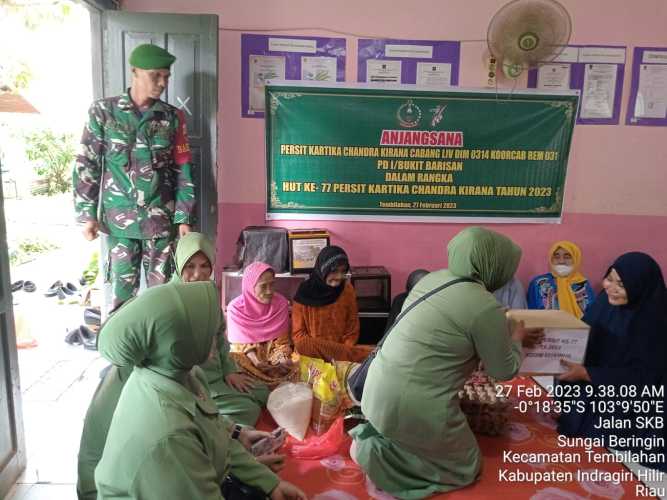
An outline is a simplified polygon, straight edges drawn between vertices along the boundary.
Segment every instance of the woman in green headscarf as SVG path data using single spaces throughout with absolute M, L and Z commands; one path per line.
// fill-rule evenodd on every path
M 223 500 L 221 485 L 226 475 L 232 475 L 243 483 L 262 491 L 275 500 L 286 498 L 305 499 L 302 492 L 290 484 L 279 480 L 267 467 L 257 462 L 232 435 L 230 421 L 220 415 L 209 395 L 204 373 L 197 365 L 204 362 L 210 354 L 213 341 L 219 330 L 220 313 L 217 290 L 211 281 L 195 283 L 173 283 L 149 289 L 116 312 L 106 323 L 100 333 L 98 347 L 101 354 L 115 366 L 130 366 L 134 368 L 122 391 L 112 419 L 102 457 L 95 471 L 98 499 Z
M 111 366 L 103 377 L 93 396 L 85 417 L 78 456 L 77 493 L 79 500 L 94 500 L 98 497 L 94 479 L 94 471 L 102 455 L 112 417 L 124 385 L 132 372 L 133 366 Z M 213 399 L 220 413 L 243 425 L 254 425 L 268 396 L 268 388 L 262 384 L 249 385 L 245 376 L 236 377 L 236 366 L 228 357 L 229 346 L 224 336 L 224 317 L 220 314 L 219 344 L 220 348 L 212 351 L 212 355 L 203 366 Z M 171 282 L 210 281 L 212 271 L 215 260 L 215 252 L 213 246 L 206 236 L 192 231 L 179 240 L 176 252 L 176 275 Z M 265 456 L 266 463 L 276 469 L 280 468 L 282 457 L 278 455 Z
M 504 311 L 491 293 L 511 279 L 517 269 L 521 254 L 521 249 L 505 236 L 480 227 L 471 227 L 460 232 L 448 245 L 449 268 L 430 273 L 419 281 L 406 299 L 404 309 L 431 290 L 458 278 L 469 278 L 473 281 L 457 283 L 430 296 L 403 317 L 392 330 L 369 368 L 362 399 L 362 410 L 368 421 L 351 430 L 354 441 L 350 454 L 379 488 L 399 498 L 413 499 L 466 486 L 475 480 L 480 470 L 482 454 L 459 406 L 457 394 L 481 359 L 489 375 L 501 380 L 510 379 L 517 373 L 521 359 L 521 343 L 526 331 L 520 326 L 510 335 Z
M 239 424 L 253 426 L 259 417 L 261 408 L 265 406 L 269 392 L 269 387 L 240 372 L 229 356 L 229 344 L 224 333 L 225 329 L 223 316 L 219 334 L 216 338 L 218 349 L 214 350 L 213 355 L 202 365 L 211 391 L 211 395 L 221 414 L 226 415 Z M 190 232 L 179 240 L 175 254 L 175 274 L 172 280 L 182 282 L 209 281 L 212 277 L 215 260 L 215 250 L 209 239 L 202 233 Z

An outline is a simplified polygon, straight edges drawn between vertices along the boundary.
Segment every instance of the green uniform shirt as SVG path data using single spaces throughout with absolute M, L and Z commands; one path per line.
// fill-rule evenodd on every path
M 188 377 L 186 386 L 147 369 L 136 367 L 124 388 L 117 406 L 109 432 L 103 456 L 95 472 L 99 500 L 111 499 L 176 500 L 192 499 L 203 500 L 222 500 L 220 485 L 225 476 L 230 473 L 245 483 L 259 488 L 269 494 L 279 483 L 278 477 L 248 453 L 238 441 L 231 439 L 231 422 L 219 416 L 215 404 L 208 398 L 203 373 L 196 367 Z
M 99 220 L 103 231 L 119 237 L 138 239 L 166 238 L 171 236 L 173 224 L 194 224 L 195 195 L 191 169 L 191 157 L 188 145 L 183 113 L 161 100 L 155 100 L 152 106 L 142 114 L 132 100 L 128 91 L 120 96 L 98 100 L 90 107 L 88 120 L 81 142 L 81 150 L 77 157 L 73 173 L 74 199 L 78 222 Z
M 519 344 L 511 341 L 503 310 L 492 295 L 479 283 L 459 283 L 436 294 L 407 314 L 391 332 L 369 369 L 362 401 L 362 408 L 370 423 L 383 437 L 395 454 L 402 457 L 399 461 L 405 477 L 378 456 L 361 447 L 363 456 L 358 457 L 377 485 L 399 498 L 417 498 L 463 486 L 473 482 L 481 467 L 481 454 L 476 440 L 459 406 L 458 393 L 481 359 L 488 374 L 503 381 L 515 376 L 520 364 L 521 352 Z M 456 277 L 447 270 L 432 273 L 421 279 L 406 301 L 405 307 L 428 291 Z M 411 469 L 418 478 L 423 473 L 420 480 L 410 481 Z

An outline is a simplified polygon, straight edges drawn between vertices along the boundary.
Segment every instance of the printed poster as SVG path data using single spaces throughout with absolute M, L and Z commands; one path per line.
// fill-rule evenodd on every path
M 252 112 L 263 112 L 265 109 L 265 102 L 264 90 L 266 82 L 270 80 L 284 80 L 286 64 L 284 56 L 268 56 L 255 55 L 250 56 L 249 67 L 250 76 L 249 81 L 249 107 Z

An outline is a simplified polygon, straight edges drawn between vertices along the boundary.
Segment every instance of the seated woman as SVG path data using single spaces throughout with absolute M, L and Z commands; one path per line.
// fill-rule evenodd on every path
M 579 318 L 581 318 L 586 310 L 595 300 L 595 295 L 588 281 L 579 271 L 581 263 L 581 251 L 577 245 L 568 241 L 559 241 L 553 244 L 549 252 L 549 263 L 551 272 L 536 277 L 530 282 L 527 294 L 528 309 L 558 309 L 567 311 Z
M 404 316 L 391 331 L 369 368 L 362 399 L 362 411 L 369 421 L 354 428 L 350 433 L 354 439 L 351 455 L 377 487 L 399 498 L 420 498 L 466 486 L 476 480 L 481 467 L 481 451 L 459 406 L 458 393 L 481 359 L 489 375 L 500 380 L 508 380 L 516 374 L 521 362 L 521 343 L 527 333 L 521 324 L 510 334 L 504 310 L 491 293 L 506 283 L 514 274 L 521 256 L 521 249 L 505 236 L 480 227 L 470 227 L 460 232 L 448 244 L 449 268 L 430 273 L 419 281 L 406 300 L 405 307 L 437 287 L 460 278 L 467 278 L 431 295 Z
M 269 391 L 268 387 L 240 372 L 229 356 L 229 344 L 225 334 L 225 317 L 221 315 L 221 326 L 219 334 L 215 340 L 218 348 L 213 351 L 213 355 L 201 366 L 205 373 L 212 397 L 221 414 L 228 416 L 235 422 L 243 425 L 254 426 L 262 409 L 266 404 Z M 172 280 L 184 282 L 207 281 L 211 280 L 215 261 L 215 250 L 213 245 L 203 233 L 190 232 L 178 241 L 175 254 L 175 274 Z
M 214 284 L 210 281 L 195 283 L 171 283 L 149 289 L 117 311 L 105 324 L 98 339 L 99 352 L 115 366 L 130 366 L 134 368 L 122 391 L 112 419 L 102 457 L 95 471 L 95 479 L 99 500 L 114 498 L 151 500 L 223 499 L 222 485 L 228 475 L 274 499 L 291 498 L 305 498 L 302 492 L 290 484 L 279 480 L 268 468 L 255 460 L 233 436 L 229 420 L 220 416 L 208 392 L 204 374 L 196 365 L 204 362 L 211 352 L 213 340 L 219 330 L 220 311 L 218 294 Z
M 392 301 L 390 310 L 385 329 L 385 333 L 391 327 L 401 311 L 405 301 L 410 292 L 420 279 L 429 274 L 429 271 L 422 269 L 418 269 L 411 272 L 407 278 L 405 291 L 396 295 Z
M 111 366 L 102 378 L 95 392 L 85 416 L 78 456 L 77 492 L 79 500 L 95 500 L 97 496 L 94 480 L 94 471 L 102 455 L 112 417 L 122 390 L 133 369 L 132 366 Z M 213 399 L 220 413 L 228 416 L 238 423 L 246 425 L 254 425 L 258 418 L 262 407 L 266 404 L 269 391 L 267 387 L 238 372 L 237 367 L 228 357 L 229 346 L 224 335 L 224 318 L 221 313 L 220 330 L 215 341 L 218 348 L 212 350 L 211 355 L 202 367 L 206 376 Z M 215 260 L 215 252 L 212 244 L 204 234 L 191 232 L 179 240 L 175 254 L 176 274 L 172 282 L 210 281 L 212 271 Z M 281 456 L 271 455 L 263 458 L 264 462 L 278 469 Z
M 572 402 L 571 411 L 564 411 L 560 414 L 558 429 L 559 433 L 575 437 L 595 437 L 605 439 L 604 446 L 635 453 L 646 451 L 645 461 L 630 459 L 648 467 L 666 470 L 665 429 L 642 428 L 638 425 L 637 412 L 623 412 L 623 406 L 616 404 L 621 398 L 629 402 L 640 401 L 649 411 L 641 414 L 647 417 L 664 416 L 651 400 L 665 401 L 663 394 L 653 397 L 654 391 L 664 391 L 667 380 L 667 370 L 665 362 L 667 355 L 667 300 L 664 280 L 659 265 L 647 254 L 632 251 L 621 256 L 609 268 L 603 281 L 604 290 L 582 318 L 591 328 L 587 352 L 583 365 L 565 362 L 568 371 L 559 377 L 561 382 L 577 384 L 569 393 L 581 395 Z M 637 445 L 624 446 L 612 441 L 618 437 L 631 437 L 644 438 L 645 443 L 653 442 L 651 450 Z M 631 428 L 612 427 L 604 425 L 613 421 L 632 424 Z M 610 393 L 610 389 L 624 398 L 603 397 Z M 612 400 L 605 405 L 593 404 L 604 400 Z M 662 445 L 655 440 L 656 436 L 662 439 Z M 604 412 L 595 411 L 604 407 Z
M 227 307 L 228 327 L 227 333 L 231 348 L 231 355 L 241 369 L 256 379 L 261 381 L 270 387 L 274 387 L 283 382 L 298 379 L 299 367 L 291 362 L 292 349 L 289 336 L 289 304 L 286 298 L 273 290 L 275 273 L 271 266 L 262 262 L 254 262 L 244 269 L 242 283 L 242 294 L 231 301 Z
M 345 280 L 345 275 L 349 270 L 348 257 L 342 248 L 335 246 L 328 246 L 323 249 L 318 256 L 313 270 L 308 279 L 301 283 L 295 295 L 292 313 L 292 336 L 297 352 L 306 356 L 324 359 L 326 361 L 361 361 L 367 357 L 371 350 L 368 346 L 356 346 L 360 331 L 356 295 L 351 284 Z
M 521 283 L 518 278 L 513 277 L 509 282 L 499 289 L 494 292 L 494 295 L 500 304 L 501 304 L 509 309 L 527 309 L 526 293 Z

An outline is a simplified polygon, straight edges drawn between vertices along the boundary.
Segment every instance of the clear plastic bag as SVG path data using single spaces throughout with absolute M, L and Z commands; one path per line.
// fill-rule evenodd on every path
M 267 408 L 273 418 L 278 425 L 286 430 L 290 435 L 299 440 L 304 440 L 311 417 L 313 397 L 313 393 L 308 384 L 302 383 L 284 383 L 271 392 L 268 398 L 267 404 Z

